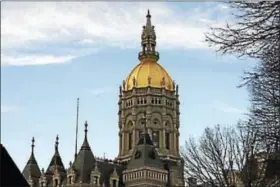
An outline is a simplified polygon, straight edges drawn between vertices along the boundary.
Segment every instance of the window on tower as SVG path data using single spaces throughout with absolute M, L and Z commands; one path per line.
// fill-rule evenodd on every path
M 128 142 L 129 140 L 128 145 L 128 149 L 131 150 L 132 148 L 132 133 L 129 133 Z
M 165 148 L 169 150 L 170 148 L 170 133 L 166 132 L 165 137 Z
M 152 139 L 155 146 L 156 147 L 158 148 L 159 146 L 159 131 L 153 131 L 152 135 Z

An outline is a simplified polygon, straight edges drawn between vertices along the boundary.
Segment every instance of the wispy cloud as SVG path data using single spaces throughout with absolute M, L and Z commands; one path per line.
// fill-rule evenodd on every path
M 107 93 L 113 90 L 112 89 L 111 87 L 102 87 L 104 88 L 99 88 L 91 90 L 89 90 L 90 93 L 98 97 L 105 93 Z
M 76 57 L 75 56 L 70 56 L 72 55 L 62 56 L 46 55 L 42 54 L 44 55 L 33 55 L 19 56 L 15 56 L 1 55 L 1 60 L 2 65 L 13 65 L 17 66 L 30 65 L 40 65 L 49 64 L 60 63 L 64 63 L 72 60 Z
M 191 8 L 179 11 L 178 6 L 170 6 L 166 3 L 143 3 L 137 2 L 133 3 L 93 2 L 82 3 L 72 2 L 54 2 L 22 3 L 2 2 L 1 23 L 1 46 L 3 51 L 15 50 L 25 48 L 40 48 L 47 45 L 53 48 L 53 54 L 57 51 L 57 45 L 85 48 L 89 46 L 101 47 L 108 46 L 124 48 L 131 47 L 140 47 L 141 26 L 145 23 L 145 13 L 149 7 L 153 15 L 152 22 L 156 25 L 157 38 L 161 48 L 206 48 L 207 44 L 204 41 L 204 34 L 207 30 L 209 25 L 214 25 L 221 24 L 224 20 L 220 19 L 217 21 L 210 17 L 214 12 L 220 10 L 220 6 L 203 7 Z M 26 65 L 31 65 L 51 63 L 60 63 L 74 57 L 71 56 L 57 57 L 51 53 L 47 53 L 42 61 L 38 60 Z M 20 60 L 16 59 L 12 62 L 10 57 L 9 65 L 15 65 L 19 63 L 23 65 L 26 60 Z M 21 54 L 22 57 L 27 54 Z
M 14 105 L 1 105 L 1 113 L 5 113 L 12 112 L 19 109 L 19 107 Z
M 216 109 L 226 113 L 239 114 L 244 114 L 247 112 L 245 111 L 247 110 L 243 109 L 237 107 L 231 106 L 223 102 L 218 100 L 214 100 L 212 103 L 213 107 Z

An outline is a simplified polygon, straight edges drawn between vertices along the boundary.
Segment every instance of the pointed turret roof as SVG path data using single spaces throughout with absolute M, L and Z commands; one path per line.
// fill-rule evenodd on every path
M 4 172 L 0 172 L 0 178 L 1 178 L 0 182 L 0 186 L 12 186 L 29 187 L 29 185 L 24 177 L 9 154 L 5 147 L 1 144 L 0 143 L 1 162 L 0 166 L 1 166 L 0 170 Z
M 76 158 L 73 164 L 74 169 L 78 172 L 77 175 L 76 182 L 88 183 L 90 180 L 90 174 L 92 170 L 94 167 L 96 161 L 90 147 L 88 142 L 87 135 L 88 129 L 87 131 L 88 124 L 86 120 L 85 125 L 85 134 L 84 141 Z
M 26 180 L 30 179 L 28 178 L 30 177 L 39 179 L 41 175 L 41 172 L 38 165 L 34 155 L 35 140 L 33 136 L 32 141 L 31 150 L 31 154 L 29 159 L 26 165 L 23 170 L 23 172 L 22 172 Z
M 152 140 L 151 140 L 150 136 L 147 131 L 146 124 L 145 122 L 143 132 L 141 135 L 137 145 L 136 146 L 133 154 L 130 161 L 128 162 L 127 169 L 135 169 L 146 166 L 155 168 L 160 169 L 164 169 L 164 166 L 158 155 L 158 154 Z M 145 114 L 144 117 L 146 119 Z
M 53 174 L 55 170 L 56 169 L 57 169 L 61 172 L 65 172 L 65 170 L 61 157 L 59 153 L 58 147 L 59 141 L 58 143 L 59 139 L 58 135 L 57 134 L 55 145 L 55 152 L 53 156 L 46 172 L 47 174 L 51 173 Z

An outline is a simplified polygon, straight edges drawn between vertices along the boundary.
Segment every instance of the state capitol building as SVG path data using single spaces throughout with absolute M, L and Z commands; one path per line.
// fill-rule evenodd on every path
M 32 141 L 32 149 L 30 157 L 25 166 L 23 172 L 25 178 L 31 187 L 136 187 L 180 187 L 184 186 L 184 164 L 179 152 L 179 130 L 180 126 L 179 95 L 179 89 L 166 70 L 158 63 L 159 59 L 159 54 L 156 50 L 156 36 L 154 28 L 151 23 L 151 16 L 149 10 L 146 17 L 146 24 L 143 28 L 141 39 L 141 50 L 138 55 L 139 63 L 129 74 L 126 79 L 119 88 L 118 114 L 119 140 L 119 152 L 115 160 L 100 159 L 95 157 L 87 138 L 90 133 L 87 129 L 89 123 L 85 122 L 85 128 L 84 141 L 70 166 L 66 169 L 59 152 L 59 138 L 56 139 L 54 153 L 46 170 L 39 168 L 34 153 L 34 138 Z

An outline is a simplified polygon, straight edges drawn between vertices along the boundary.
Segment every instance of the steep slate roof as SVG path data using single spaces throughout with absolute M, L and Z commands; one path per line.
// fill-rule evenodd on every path
M 33 136 L 32 141 L 32 146 L 31 146 L 32 148 L 30 157 L 26 165 L 23 170 L 23 175 L 27 181 L 30 176 L 34 178 L 40 178 L 41 174 L 41 172 L 38 165 L 34 155 L 34 146 L 35 146 L 34 144 L 35 140 Z
M 24 187 L 29 187 L 29 185 L 22 174 L 5 148 L 1 143 L 0 149 L 1 153 L 1 181 L 0 186 L 7 187 L 13 187 L 17 186 Z
M 58 139 L 59 139 L 57 135 L 56 139 L 55 148 L 55 152 L 47 169 L 46 173 L 47 175 L 49 174 L 53 174 L 55 167 L 56 165 L 58 169 L 61 172 L 65 173 L 66 171 L 63 164 L 61 157 L 58 150 Z
M 85 125 L 85 134 L 84 141 L 78 154 L 73 164 L 73 168 L 77 171 L 77 175 L 76 182 L 80 183 L 80 181 L 83 183 L 89 183 L 90 181 L 90 175 L 91 171 L 94 167 L 96 161 L 89 145 L 87 138 L 87 131 L 88 133 L 87 127 L 88 125 L 86 120 Z
M 160 159 L 151 139 L 149 134 L 147 132 L 146 127 L 145 125 L 143 133 L 141 135 L 137 145 L 134 150 L 133 154 L 130 161 L 128 162 L 127 169 L 136 169 L 141 167 L 146 166 L 152 167 L 160 169 L 164 169 L 164 165 L 162 161 Z

